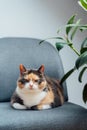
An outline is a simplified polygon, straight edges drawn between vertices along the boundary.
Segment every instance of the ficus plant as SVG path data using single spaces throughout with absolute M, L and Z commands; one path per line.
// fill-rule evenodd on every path
M 65 26 L 58 30 L 57 33 L 58 36 L 45 39 L 45 40 L 40 41 L 40 43 L 38 44 L 40 44 L 49 39 L 55 39 L 58 41 L 55 44 L 56 47 L 59 52 L 65 45 L 66 47 L 66 45 L 70 47 L 70 49 L 72 49 L 78 57 L 75 62 L 75 64 L 72 69 L 69 70 L 62 78 L 60 83 L 62 84 L 72 73 L 80 68 L 79 76 L 78 77 L 78 81 L 81 82 L 82 82 L 82 78 L 85 71 L 87 71 L 87 38 L 86 36 L 84 40 L 83 38 L 83 41 L 81 45 L 81 47 L 79 51 L 75 48 L 73 40 L 76 35 L 76 33 L 80 30 L 83 34 L 83 31 L 87 31 L 87 24 L 81 24 L 81 19 L 79 19 L 76 21 L 75 19 L 76 15 L 74 15 L 71 17 L 70 18 Z M 83 87 L 83 100 L 86 104 L 87 98 L 87 82 Z M 62 31 L 63 28 L 65 32 L 65 35 L 64 36 L 60 36 L 60 32 Z

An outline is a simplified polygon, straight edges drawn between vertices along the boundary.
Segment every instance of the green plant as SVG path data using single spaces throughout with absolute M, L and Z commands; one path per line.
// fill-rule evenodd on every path
M 79 23 L 81 22 L 81 19 L 78 19 L 76 22 L 75 19 L 76 15 L 73 15 L 68 21 L 66 25 L 65 25 L 63 29 L 65 29 L 65 34 L 64 36 L 60 36 L 60 32 L 62 29 L 62 28 L 57 31 L 58 36 L 59 34 L 58 38 L 56 35 L 56 37 L 48 38 L 44 40 L 40 41 L 40 44 L 44 42 L 45 40 L 50 39 L 56 39 L 58 40 L 55 45 L 56 45 L 57 50 L 60 51 L 63 47 L 67 45 L 68 46 L 75 52 L 78 57 L 76 61 L 75 60 L 75 64 L 74 67 L 70 70 L 63 76 L 61 80 L 61 85 L 73 72 L 81 67 L 81 70 L 78 77 L 79 82 L 82 82 L 82 78 L 84 73 L 87 69 L 87 37 L 84 39 L 81 45 L 81 47 L 79 51 L 75 48 L 73 41 L 73 40 L 76 35 L 76 31 L 77 33 L 79 29 L 81 32 L 86 31 L 87 31 L 87 24 L 83 24 Z M 83 89 L 83 100 L 86 104 L 87 98 L 87 84 L 86 84 Z
M 85 10 L 87 11 L 87 0 L 79 0 L 78 2 L 81 7 Z

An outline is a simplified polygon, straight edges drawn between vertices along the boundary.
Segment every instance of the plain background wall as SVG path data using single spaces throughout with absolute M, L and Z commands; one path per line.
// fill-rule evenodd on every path
M 20 37 L 30 37 L 39 38 L 43 39 L 49 37 L 58 35 L 56 33 L 59 27 L 65 25 L 70 16 L 77 13 L 79 15 L 76 17 L 84 19 L 81 21 L 86 24 L 87 20 L 87 12 L 86 12 L 78 5 L 77 0 L 33 0 L 0 0 L 0 37 L 14 37 L 12 36 Z M 72 102 L 83 106 L 86 107 L 86 106 L 82 100 L 82 92 L 83 86 L 85 83 L 87 79 L 85 78 L 87 77 L 85 73 L 83 80 L 83 83 L 79 83 L 78 80 L 78 71 L 76 71 L 67 81 L 68 90 L 69 100 L 70 101 Z M 60 53 L 60 55 L 62 59 L 64 67 L 64 71 L 66 72 L 71 68 L 74 66 L 74 62 L 77 57 L 70 49 L 66 47 Z M 79 33 L 75 39 L 74 42 L 76 44 L 74 44 L 77 49 L 79 49 L 82 41 L 87 35 L 86 31 L 84 34 Z M 51 43 L 55 43 L 53 42 L 51 41 Z

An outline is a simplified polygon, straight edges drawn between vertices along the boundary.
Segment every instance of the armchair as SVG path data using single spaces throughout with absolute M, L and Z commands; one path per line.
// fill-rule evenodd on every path
M 24 64 L 27 67 L 33 68 L 37 68 L 42 64 L 44 64 L 46 69 L 45 68 L 45 73 L 51 77 L 54 77 L 59 79 L 64 75 L 62 63 L 59 55 L 57 51 L 50 43 L 46 42 L 41 45 L 37 44 L 41 41 L 39 39 L 27 38 L 17 38 L 13 37 L 15 38 L 1 38 L 0 41 L 0 130 L 87 130 L 87 110 L 84 108 L 78 105 L 68 102 L 68 97 L 66 83 L 63 84 L 64 93 L 65 99 L 65 103 L 61 106 L 56 108 L 45 110 L 40 111 L 30 110 L 17 110 L 13 109 L 10 105 L 10 99 L 12 94 L 16 87 L 16 81 L 18 77 L 19 73 L 19 68 L 18 68 L 20 63 Z

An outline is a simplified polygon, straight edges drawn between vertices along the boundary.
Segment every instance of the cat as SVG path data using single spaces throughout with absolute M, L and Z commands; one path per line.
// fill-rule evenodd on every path
M 11 98 L 11 106 L 16 109 L 26 109 L 39 110 L 48 109 L 60 106 L 64 103 L 64 100 L 63 89 L 60 85 L 58 80 L 51 78 L 45 75 L 44 72 L 45 68 L 44 65 L 41 65 L 39 69 L 35 70 L 34 69 L 30 70 L 27 69 L 23 66 L 25 65 L 20 64 L 19 68 L 20 70 L 20 75 L 17 81 L 17 85 L 16 89 Z

